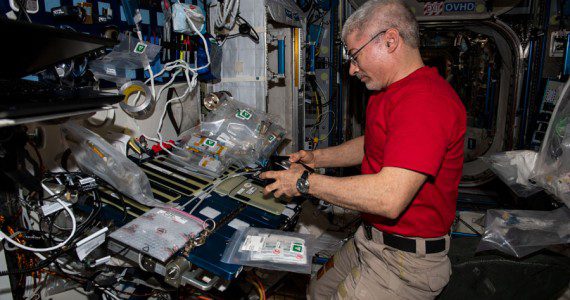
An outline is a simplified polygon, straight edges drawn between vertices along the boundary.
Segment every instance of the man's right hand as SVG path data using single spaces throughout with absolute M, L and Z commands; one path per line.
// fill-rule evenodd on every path
M 313 151 L 309 151 L 301 150 L 301 151 L 294 153 L 290 154 L 289 157 L 289 161 L 293 163 L 297 163 L 300 162 L 312 168 L 316 168 L 316 164 L 315 155 Z

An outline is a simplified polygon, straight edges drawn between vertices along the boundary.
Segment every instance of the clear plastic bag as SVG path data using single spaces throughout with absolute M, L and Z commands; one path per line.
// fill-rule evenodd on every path
M 211 111 L 205 118 L 201 125 L 201 135 L 208 137 L 213 138 L 224 143 L 227 147 L 231 148 L 232 154 L 239 163 L 246 165 L 257 163 L 264 165 L 269 157 L 283 141 L 286 131 L 279 123 L 278 117 L 264 113 L 230 98 L 222 103 L 219 107 Z
M 210 138 L 203 136 L 196 132 L 196 128 L 183 132 L 179 137 L 182 147 L 187 150 L 210 155 L 218 158 L 219 160 L 223 160 L 227 158 L 230 149 L 221 142 L 215 139 Z
M 104 79 L 122 85 L 131 78 L 127 78 L 127 70 L 134 70 L 144 68 L 152 63 L 161 49 L 161 46 L 146 42 L 142 42 L 130 35 L 119 35 L 120 43 L 114 47 L 112 51 L 103 57 L 89 63 L 89 68 L 97 79 Z
M 570 243 L 570 209 L 563 207 L 552 211 L 498 210 L 488 210 L 485 219 L 485 232 L 476 251 L 482 251 L 496 249 L 503 252 L 520 258 L 550 245 L 563 244 Z
M 227 246 L 221 259 L 222 262 L 232 264 L 243 265 L 267 269 L 310 274 L 312 262 L 314 238 L 310 235 L 262 228 L 249 227 L 243 230 L 239 230 L 234 233 L 230 242 Z
M 215 157 L 210 155 L 191 151 L 174 148 L 172 151 L 174 155 L 170 157 L 176 160 L 183 164 L 186 168 L 192 171 L 206 175 L 210 177 L 215 178 L 221 176 L 223 172 L 225 172 L 229 166 L 227 161 L 221 161 Z
M 108 183 L 124 194 L 142 204 L 148 206 L 165 206 L 162 202 L 154 199 L 148 178 L 139 167 L 119 152 L 102 138 L 88 129 L 73 123 L 68 122 L 62 126 L 62 132 L 64 140 L 67 145 L 71 150 L 79 166 L 84 172 L 94 174 Z
M 543 189 L 531 183 L 529 180 L 536 161 L 537 153 L 529 150 L 517 150 L 498 153 L 480 158 L 487 163 L 493 171 L 504 183 L 508 185 L 511 190 L 520 197 L 528 197 L 542 190 Z
M 193 28 L 189 23 L 186 17 L 187 14 L 191 20 L 195 28 L 203 34 L 206 32 L 205 20 L 204 13 L 200 7 L 195 5 L 180 3 L 174 3 L 172 6 L 172 16 L 173 28 L 174 32 L 186 34 L 191 35 L 196 34 Z
M 570 90 L 570 80 L 565 85 L 561 95 L 562 98 L 558 101 L 549 123 L 545 138 L 542 144 L 533 173 L 533 179 L 551 193 L 563 201 L 568 206 L 570 206 Z
M 129 246 L 140 251 L 144 254 L 154 258 L 162 262 L 166 262 L 171 256 L 184 247 L 189 240 L 196 237 L 203 229 L 204 224 L 199 219 L 184 212 L 174 209 L 170 209 L 154 208 L 110 234 L 110 238 L 118 242 Z

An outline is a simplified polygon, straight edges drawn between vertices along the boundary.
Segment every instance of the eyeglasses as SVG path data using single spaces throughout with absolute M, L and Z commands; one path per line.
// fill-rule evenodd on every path
M 362 46 L 355 51 L 354 53 L 350 54 L 349 50 L 347 49 L 346 44 L 343 46 L 344 50 L 344 58 L 346 62 L 351 62 L 354 66 L 358 66 L 357 55 L 369 44 L 375 39 L 381 35 L 387 32 L 387 30 L 384 30 L 379 32 L 375 35 L 367 42 Z

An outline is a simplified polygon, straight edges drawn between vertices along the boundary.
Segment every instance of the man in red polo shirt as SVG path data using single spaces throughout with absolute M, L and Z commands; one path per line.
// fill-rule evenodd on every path
M 290 155 L 291 162 L 302 162 L 312 167 L 344 167 L 362 164 L 362 175 L 339 178 L 310 173 L 299 164 L 294 164 L 290 170 L 264 173 L 262 177 L 275 179 L 274 183 L 267 186 L 264 192 L 290 196 L 309 194 L 332 204 L 362 212 L 363 224 L 352 239 L 312 279 L 308 295 L 312 299 L 348 298 L 352 299 L 435 298 L 448 282 L 452 270 L 447 255 L 449 247 L 449 230 L 455 216 L 456 200 L 463 162 L 463 147 L 466 124 L 465 108 L 451 86 L 432 68 L 424 66 L 418 47 L 419 41 L 418 25 L 413 14 L 400 0 L 372 0 L 367 2 L 347 19 L 342 35 L 350 61 L 350 74 L 359 78 L 374 94 L 370 97 L 366 113 L 365 135 L 331 148 L 300 152 Z

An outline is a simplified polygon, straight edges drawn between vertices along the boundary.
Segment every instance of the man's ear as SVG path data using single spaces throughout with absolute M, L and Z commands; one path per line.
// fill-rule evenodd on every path
M 393 52 L 399 47 L 401 42 L 402 42 L 401 38 L 397 29 L 392 28 L 388 30 L 387 30 L 385 34 L 385 39 L 386 43 L 385 45 L 389 54 Z

